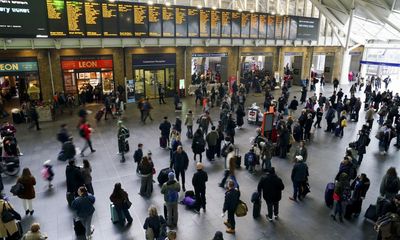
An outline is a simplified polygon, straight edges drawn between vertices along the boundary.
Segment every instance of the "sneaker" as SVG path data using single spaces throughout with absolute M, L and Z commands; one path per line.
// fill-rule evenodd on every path
M 293 197 L 289 197 L 289 199 L 295 202 L 296 202 L 298 201 L 294 198 Z
M 333 220 L 336 221 L 336 219 L 335 215 L 332 214 L 330 215 Z
M 94 225 L 91 225 L 91 230 L 90 237 L 92 235 L 95 229 Z
M 274 219 L 275 217 L 275 220 L 277 220 L 279 219 L 278 215 L 275 215 Z
M 224 225 L 228 228 L 232 227 L 231 226 L 228 221 L 224 221 Z
M 230 234 L 235 234 L 235 229 L 229 228 L 225 230 L 227 231 L 226 232 Z
M 19 152 L 18 156 L 22 156 L 25 155 L 21 152 Z
M 200 214 L 199 210 L 195 209 L 193 210 L 196 214 Z
M 273 220 L 273 219 L 268 217 L 269 222 L 272 222 Z
M 26 212 L 26 215 L 28 215 L 30 211 L 28 210 L 26 210 L 25 214 Z
M 34 212 L 34 210 L 33 210 L 31 211 L 30 212 L 31 217 L 32 216 Z
M 90 153 L 93 153 L 97 151 L 94 149 L 90 151 L 92 152 Z

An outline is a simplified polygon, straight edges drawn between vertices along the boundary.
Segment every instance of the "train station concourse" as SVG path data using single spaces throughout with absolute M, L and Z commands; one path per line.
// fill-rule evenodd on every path
M 267 239 L 400 240 L 400 180 L 398 176 L 400 140 L 400 0 L 0 0 L 0 239 L 49 240 L 91 239 L 96 240 L 262 240 Z

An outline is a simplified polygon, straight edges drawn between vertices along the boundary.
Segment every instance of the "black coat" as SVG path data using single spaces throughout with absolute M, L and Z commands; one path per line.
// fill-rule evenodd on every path
M 303 162 L 297 162 L 294 166 L 292 170 L 291 176 L 291 180 L 294 182 L 302 182 L 306 181 L 308 176 L 309 176 L 308 170 L 308 166 Z
M 84 180 L 81 172 L 81 168 L 80 167 L 68 165 L 66 168 L 66 176 L 67 188 L 67 192 L 74 193 L 76 196 L 78 188 L 84 185 Z
M 227 211 L 230 212 L 235 212 L 237 206 L 239 202 L 240 194 L 239 190 L 238 190 L 234 188 L 227 190 L 225 194 L 225 199 L 223 207 L 223 212 Z
M 159 128 L 161 131 L 161 135 L 165 137 L 169 137 L 171 127 L 171 123 L 168 121 L 164 121 L 164 122 L 160 124 Z
M 260 195 L 261 195 L 261 191 L 262 192 L 264 200 L 267 202 L 276 202 L 280 201 L 282 196 L 282 192 L 284 188 L 284 185 L 281 179 L 275 174 L 268 174 L 264 176 L 263 176 L 258 184 L 258 188 L 257 188 Z
M 195 134 L 193 139 L 192 142 L 192 147 L 191 145 L 194 154 L 200 154 L 205 151 L 205 145 L 206 143 L 203 137 L 204 136 L 200 134 L 200 135 Z
M 195 190 L 195 191 L 199 191 L 207 189 L 206 188 L 206 183 L 208 180 L 208 176 L 206 172 L 202 170 L 197 170 L 196 174 L 195 172 L 192 179 L 192 184 Z
M 189 160 L 187 155 L 186 152 L 182 151 L 183 152 L 179 153 L 176 151 L 175 151 L 172 156 L 172 159 L 170 168 L 174 168 L 176 171 L 185 170 L 188 168 Z

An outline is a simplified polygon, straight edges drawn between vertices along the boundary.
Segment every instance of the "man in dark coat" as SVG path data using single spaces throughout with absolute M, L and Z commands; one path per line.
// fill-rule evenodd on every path
M 236 185 L 234 183 L 231 179 L 228 183 L 228 189 L 225 194 L 225 199 L 223 207 L 223 216 L 227 210 L 228 214 L 228 218 L 226 222 L 225 220 L 224 223 L 227 227 L 227 228 L 226 232 L 229 233 L 234 234 L 235 232 L 235 213 L 238 203 L 239 203 L 240 193 L 234 186 Z
M 207 173 L 203 170 L 203 164 L 199 162 L 196 164 L 197 172 L 193 174 L 192 183 L 195 193 L 197 211 L 200 211 L 200 208 L 203 208 L 204 212 L 206 211 L 206 195 L 205 197 L 206 189 L 206 182 L 208 181 L 208 177 Z
M 359 137 L 356 143 L 356 147 L 355 145 L 358 155 L 358 159 L 357 163 L 360 167 L 363 157 L 363 156 L 366 152 L 366 148 L 369 144 L 370 143 L 370 139 L 367 132 L 366 133 L 365 129 L 361 129 L 359 133 Z
M 68 141 L 69 141 L 70 135 L 68 132 L 67 127 L 67 123 L 66 125 L 65 123 L 60 126 L 60 129 L 57 135 L 57 140 L 61 142 L 61 144 L 63 144 Z
M 78 192 L 79 187 L 84 186 L 84 181 L 83 177 L 81 173 L 81 168 L 75 165 L 75 160 L 71 159 L 69 162 L 68 166 L 66 168 L 66 174 L 67 192 L 69 193 L 73 193 L 75 197 L 78 196 Z
M 284 189 L 284 185 L 282 181 L 275 173 L 275 169 L 273 167 L 268 170 L 267 169 L 267 174 L 260 179 L 257 189 L 260 196 L 261 196 L 261 192 L 262 192 L 264 200 L 265 200 L 267 205 L 268 211 L 268 216 L 269 221 L 273 221 L 272 217 L 274 213 L 276 219 L 278 219 L 279 209 L 279 200 L 280 202 L 282 196 L 282 192 Z
M 164 121 L 160 124 L 159 129 L 161 132 L 161 137 L 167 139 L 167 145 L 169 145 L 169 138 L 171 126 L 171 124 L 168 120 L 168 117 L 165 116 L 164 119 Z
M 173 153 L 172 158 L 172 160 L 170 166 L 171 170 L 173 167 L 176 175 L 177 182 L 178 180 L 179 182 L 179 177 L 181 174 L 182 180 L 181 182 L 183 191 L 186 191 L 185 186 L 185 171 L 186 171 L 188 167 L 189 161 L 188 157 L 185 151 L 183 151 L 183 147 L 182 146 L 178 146 L 177 150 Z
M 294 192 L 292 197 L 289 197 L 290 200 L 297 202 L 297 199 L 302 200 L 301 195 L 302 195 L 301 190 L 301 186 L 303 186 L 307 181 L 309 174 L 308 170 L 308 166 L 303 161 L 303 160 L 302 156 L 296 156 L 297 161 L 294 166 L 292 170 L 291 177 L 291 179 L 293 183 Z

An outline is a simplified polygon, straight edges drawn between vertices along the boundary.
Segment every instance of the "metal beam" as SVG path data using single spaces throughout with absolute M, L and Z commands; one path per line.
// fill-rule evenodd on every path
M 326 6 L 321 4 L 318 0 L 310 0 L 313 4 L 314 6 L 318 8 L 318 10 L 338 28 L 339 28 L 342 32 L 344 28 L 344 24 L 335 16 L 328 10 Z
M 335 0 L 337 1 L 333 1 L 342 11 L 348 14 L 349 14 L 349 11 L 346 7 L 341 1 L 342 0 Z
M 387 16 L 389 16 L 390 12 L 391 11 L 384 11 L 386 12 L 382 14 L 382 12 L 375 8 L 376 9 L 371 8 L 371 4 L 364 1 L 358 0 L 358 4 L 359 3 L 364 7 L 364 11 L 365 10 L 371 14 L 372 14 L 382 22 L 390 26 L 394 29 L 400 33 L 400 26 L 395 25 L 395 24 L 388 20 Z

